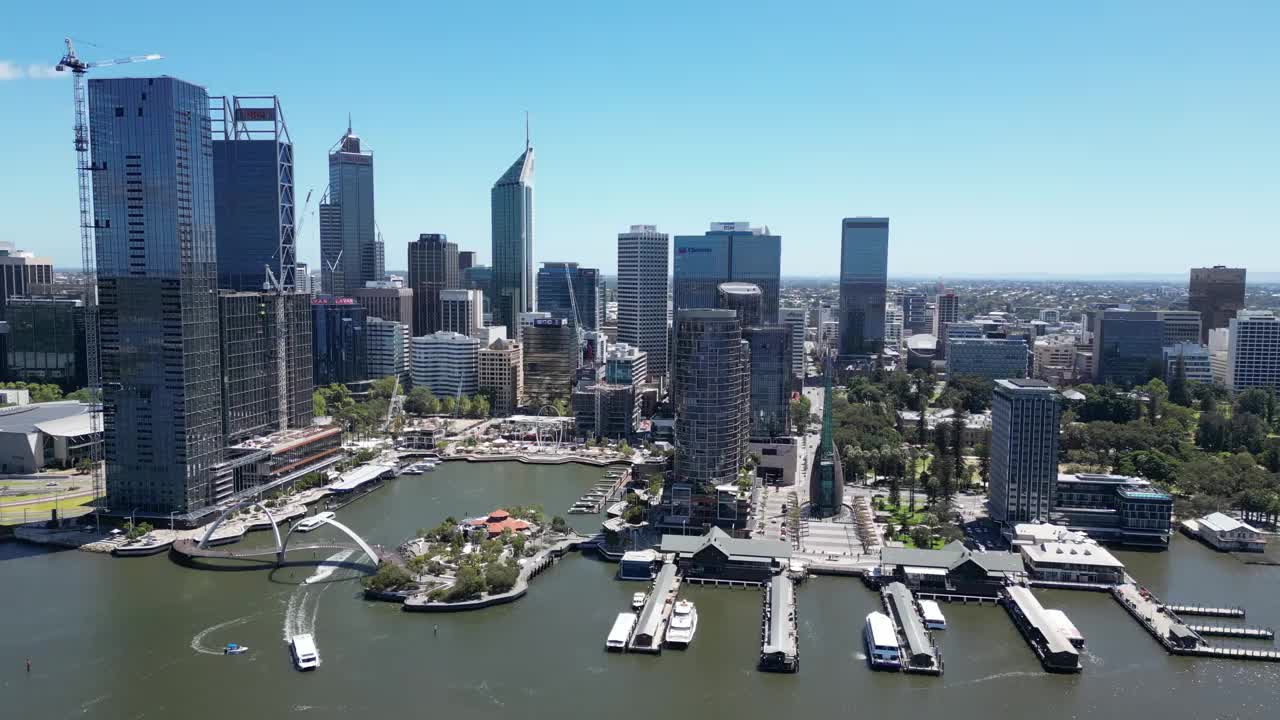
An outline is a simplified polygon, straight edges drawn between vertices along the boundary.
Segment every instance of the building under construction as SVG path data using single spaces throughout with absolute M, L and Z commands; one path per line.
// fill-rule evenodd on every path
M 223 292 L 219 297 L 223 381 L 222 388 L 223 431 L 228 445 L 236 445 L 250 438 L 289 428 L 302 428 L 311 425 L 313 381 L 311 302 L 308 295 L 288 293 L 278 296 L 273 292 Z M 284 327 L 279 324 L 276 301 L 284 303 Z M 284 378 L 281 377 L 279 351 L 283 334 Z

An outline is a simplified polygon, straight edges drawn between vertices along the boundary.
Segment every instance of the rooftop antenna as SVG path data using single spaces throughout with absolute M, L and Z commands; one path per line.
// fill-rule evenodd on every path
M 529 113 L 526 109 L 525 113 L 526 139 L 526 153 L 530 147 L 530 140 L 529 117 Z
M 350 111 L 348 114 L 348 122 L 347 135 L 352 135 L 352 117 Z

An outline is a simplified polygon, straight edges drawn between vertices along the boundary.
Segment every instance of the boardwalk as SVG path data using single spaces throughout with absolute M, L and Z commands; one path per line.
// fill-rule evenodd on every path
M 1168 610 L 1180 615 L 1189 615 L 1244 619 L 1246 615 L 1245 609 L 1241 607 L 1210 607 L 1191 604 L 1191 605 L 1170 604 L 1165 606 Z
M 1216 626 L 1190 625 L 1190 629 L 1203 636 L 1211 636 L 1232 637 L 1269 640 L 1274 638 L 1274 631 L 1270 628 L 1239 626 Z

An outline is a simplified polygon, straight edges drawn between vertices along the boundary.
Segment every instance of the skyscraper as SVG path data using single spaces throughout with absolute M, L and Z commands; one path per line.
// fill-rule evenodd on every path
M 1257 388 L 1273 391 L 1280 390 L 1280 320 L 1272 311 L 1242 311 L 1230 320 L 1228 339 L 1226 385 L 1231 391 L 1236 392 Z
M 427 388 L 440 397 L 457 397 L 475 394 L 478 387 L 478 355 L 481 348 L 481 340 L 454 332 L 441 331 L 412 339 L 411 373 L 414 386 Z
M 1208 268 L 1191 268 L 1190 275 L 1188 308 L 1199 312 L 1202 320 L 1200 343 L 1207 344 L 1209 330 L 1228 327 L 1230 320 L 1245 307 L 1246 269 L 1215 266 Z
M 650 378 L 666 375 L 668 362 L 668 309 L 670 240 L 667 234 L 658 232 L 655 225 L 632 225 L 629 232 L 618 234 L 617 255 L 618 284 L 617 289 L 618 315 L 618 342 L 632 345 L 647 353 L 647 367 Z
M 383 272 L 379 265 L 380 251 L 375 225 L 373 157 L 371 152 L 363 151 L 360 138 L 353 133 L 350 125 L 328 155 L 329 185 L 319 207 L 322 283 L 323 293 L 339 296 L 349 296 L 353 290 L 364 286 L 366 281 L 382 280 Z
M 716 500 L 717 487 L 734 483 L 745 458 L 749 423 L 749 352 L 735 311 L 720 309 L 677 310 L 673 386 L 676 399 L 674 480 L 666 497 L 667 524 L 698 528 L 714 525 L 737 527 L 741 518 L 721 516 Z
M 770 233 L 768 228 L 751 228 L 747 222 L 712 222 L 709 232 L 699 236 L 676 236 L 673 284 L 673 310 L 717 307 L 718 285 L 727 282 L 745 282 L 758 286 L 762 294 L 762 321 L 767 324 L 775 324 L 778 318 L 780 281 L 781 237 Z
M 882 351 L 885 337 L 885 299 L 887 288 L 887 256 L 889 229 L 889 218 L 844 218 L 842 222 L 840 274 L 840 297 L 838 317 L 840 338 L 838 354 L 843 357 L 875 355 Z
M 781 307 L 779 317 L 780 323 L 787 327 L 791 333 L 791 377 L 803 380 L 805 376 L 805 341 L 808 309 L 804 307 Z
M 440 292 L 442 320 L 441 325 L 442 330 L 474 336 L 484 327 L 483 318 L 483 293 L 479 290 L 447 289 Z
M 1038 520 L 1048 521 L 1055 497 L 1058 465 L 1059 399 L 1053 388 L 1042 380 L 1028 379 L 996 380 L 992 404 L 992 422 L 990 484 L 990 508 L 992 518 L 1001 523 L 1017 523 Z
M 718 294 L 716 307 L 732 310 L 736 313 L 742 326 L 747 327 L 762 325 L 762 293 L 759 287 L 749 283 L 737 282 L 727 282 L 719 285 L 717 289 Z
M 527 142 L 525 151 L 497 181 L 491 191 L 492 275 L 492 289 L 489 294 L 493 315 L 493 324 L 514 328 L 518 313 L 534 311 L 536 296 L 533 264 L 534 242 L 534 150 Z
M 903 313 L 904 332 L 908 334 L 920 334 L 932 332 L 932 323 L 928 308 L 928 299 L 925 293 L 913 290 L 902 292 L 899 296 Z
M 459 251 L 458 267 L 460 272 L 464 271 L 472 267 L 477 265 L 477 253 L 474 251 Z
M 402 323 L 392 320 L 386 320 L 376 316 L 367 317 L 365 325 L 367 340 L 367 363 L 368 375 L 370 379 L 399 376 L 402 382 L 409 377 L 410 335 L 408 327 Z
M 935 302 L 932 331 L 935 336 L 941 338 L 944 329 L 948 324 L 959 321 L 959 309 L 958 296 L 953 292 L 938 293 L 935 298 Z
M 367 315 L 364 309 L 351 298 L 324 295 L 311 298 L 313 329 L 313 350 L 314 382 L 317 387 L 336 383 L 345 384 L 362 382 L 369 379 L 366 321 Z
M 0 310 L 9 297 L 17 295 L 32 295 L 45 291 L 40 287 L 52 285 L 52 261 L 48 258 L 38 257 L 29 252 L 16 250 L 11 243 L 0 241 Z
M 266 281 L 265 267 L 270 267 L 285 290 L 292 291 L 297 287 L 294 223 L 293 149 L 278 98 L 268 97 L 215 98 L 211 110 L 214 136 L 213 147 L 218 283 L 220 288 L 244 291 L 262 290 Z
M 558 318 L 568 319 L 580 324 L 582 329 L 590 331 L 600 329 L 604 322 L 605 304 L 605 293 L 603 276 L 598 269 L 580 267 L 576 262 L 545 262 L 537 274 L 537 309 Z M 577 317 L 573 315 L 573 308 L 576 303 Z M 570 285 L 574 293 L 571 298 Z
M 4 371 L 0 380 L 58 384 L 66 393 L 87 386 L 86 324 L 84 304 L 80 298 L 62 296 L 15 296 L 9 298 L 0 312 L 0 316 L 9 326 L 4 341 Z
M 366 316 L 400 323 L 411 329 L 414 321 L 414 291 L 410 288 L 401 286 L 385 281 L 372 281 L 366 283 L 364 287 L 353 289 L 352 298 L 365 309 Z
M 431 334 L 442 329 L 441 292 L 446 289 L 456 289 L 462 285 L 458 266 L 458 247 L 455 243 L 449 242 L 445 234 L 421 234 L 417 241 L 408 244 L 408 283 L 413 293 L 414 308 L 413 333 L 415 337 Z
M 580 359 L 579 329 L 564 319 L 556 318 L 539 318 L 523 329 L 522 338 L 524 370 L 524 390 L 529 406 L 536 407 L 554 403 L 558 400 L 568 401 Z
M 524 401 L 523 353 L 521 345 L 513 340 L 497 339 L 489 347 L 480 349 L 477 354 L 478 387 L 480 391 L 488 391 L 491 401 L 491 414 L 495 417 L 505 417 L 511 415 Z
M 94 165 L 93 202 L 96 233 L 107 493 L 113 508 L 136 508 L 149 514 L 192 513 L 208 508 L 213 500 L 214 467 L 222 460 L 223 442 L 216 262 L 213 160 L 208 95 L 203 88 L 170 77 L 89 80 L 89 101 L 92 161 Z
M 749 438 L 764 440 L 785 436 L 789 422 L 789 393 L 791 369 L 791 329 L 781 325 L 765 325 L 761 324 L 762 294 L 758 287 L 749 283 L 734 282 L 721 284 L 718 289 L 718 304 L 720 308 L 734 311 L 742 328 L 742 336 L 749 348 Z
M 1159 310 L 1155 311 L 1138 311 L 1125 308 L 1107 308 L 1094 316 L 1093 347 L 1095 381 L 1101 383 L 1140 384 L 1153 377 L 1163 377 L 1163 347 L 1183 342 L 1195 342 L 1201 334 L 1199 313 L 1192 311 Z
M 285 315 L 283 328 L 279 325 L 274 308 L 277 295 L 267 292 L 233 292 L 221 292 L 218 297 L 221 335 L 223 430 L 228 446 L 283 429 L 310 427 L 312 420 L 313 367 L 312 324 L 310 296 L 290 292 L 283 296 Z M 285 376 L 281 379 L 275 343 L 282 333 L 285 338 Z

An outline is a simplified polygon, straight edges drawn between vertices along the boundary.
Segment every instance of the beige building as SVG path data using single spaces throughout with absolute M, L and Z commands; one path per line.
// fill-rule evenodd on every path
M 491 414 L 495 417 L 509 416 L 523 403 L 524 389 L 523 360 L 523 349 L 520 343 L 504 339 L 498 339 L 489 346 L 478 350 L 478 386 L 481 391 L 489 390 L 491 397 Z
M 1074 376 L 1074 371 L 1076 348 L 1073 342 L 1057 342 L 1050 340 L 1038 340 L 1033 349 L 1033 377 L 1050 381 L 1060 381 L 1068 379 Z

